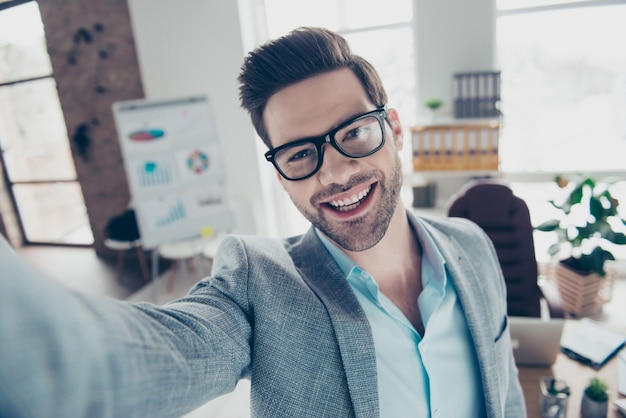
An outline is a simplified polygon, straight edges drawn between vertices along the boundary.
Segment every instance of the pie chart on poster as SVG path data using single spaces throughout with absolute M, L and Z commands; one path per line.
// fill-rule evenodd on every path
M 141 130 L 135 131 L 129 134 L 129 138 L 134 141 L 149 141 L 157 139 L 163 137 L 165 133 L 163 129 L 145 129 Z
M 199 150 L 193 150 L 188 156 L 186 160 L 186 164 L 188 169 L 194 173 L 199 174 L 205 172 L 209 167 L 210 163 L 209 158 L 207 154 Z

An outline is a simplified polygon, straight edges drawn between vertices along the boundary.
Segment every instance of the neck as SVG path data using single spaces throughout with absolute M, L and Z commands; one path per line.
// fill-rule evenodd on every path
M 387 231 L 381 240 L 373 247 L 367 250 L 358 252 L 343 251 L 362 268 L 370 273 L 383 288 L 386 283 L 411 280 L 420 277 L 421 259 L 421 250 L 416 236 L 410 224 L 404 206 L 398 204 Z
M 420 334 L 424 336 L 425 328 L 417 304 L 417 300 L 422 289 L 421 266 L 422 266 L 421 249 L 416 234 L 410 224 L 403 206 L 399 204 L 385 235 L 374 247 L 362 252 L 346 252 L 359 266 L 369 272 L 377 283 L 382 293 L 386 295 L 402 312 Z

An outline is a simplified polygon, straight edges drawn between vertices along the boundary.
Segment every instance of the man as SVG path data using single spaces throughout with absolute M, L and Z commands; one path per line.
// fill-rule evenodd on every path
M 281 241 L 257 237 L 227 237 L 217 254 L 211 276 L 194 287 L 186 297 L 161 307 L 90 298 L 67 292 L 33 275 L 6 250 L 0 251 L 0 264 L 12 266 L 2 285 L 0 343 L 0 416 L 177 416 L 214 397 L 232 390 L 239 379 L 250 377 L 252 415 L 263 417 L 524 417 L 524 404 L 510 345 L 504 283 L 494 251 L 485 235 L 473 224 L 460 220 L 417 219 L 403 208 L 399 197 L 402 179 L 398 153 L 404 145 L 398 113 L 387 105 L 387 98 L 378 75 L 369 63 L 351 53 L 344 39 L 325 29 L 303 28 L 257 49 L 247 57 L 240 75 L 242 105 L 249 111 L 256 130 L 270 149 L 265 157 L 275 166 L 278 179 L 302 214 L 314 225 L 306 234 Z

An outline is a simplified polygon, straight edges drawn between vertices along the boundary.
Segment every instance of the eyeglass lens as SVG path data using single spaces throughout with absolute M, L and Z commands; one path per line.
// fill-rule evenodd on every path
M 368 115 L 358 119 L 348 125 L 341 128 L 334 133 L 332 144 L 347 156 L 357 158 L 366 156 L 380 146 L 383 140 L 383 127 L 379 119 L 372 115 Z M 290 179 L 297 179 L 305 177 L 314 172 L 321 163 L 321 145 L 316 145 L 313 141 L 295 144 L 280 150 L 274 156 L 274 161 L 284 175 Z

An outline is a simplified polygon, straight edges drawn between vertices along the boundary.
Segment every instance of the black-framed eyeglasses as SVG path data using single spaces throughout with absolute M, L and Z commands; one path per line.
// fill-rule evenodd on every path
M 384 124 L 387 113 L 386 105 L 375 110 L 359 115 L 344 122 L 323 136 L 303 139 L 294 141 L 269 150 L 265 155 L 266 159 L 273 164 L 278 171 L 285 179 L 293 181 L 305 179 L 312 176 L 321 168 L 323 161 L 323 145 L 329 143 L 343 155 L 352 158 L 361 158 L 369 156 L 381 149 L 385 142 L 385 128 Z

